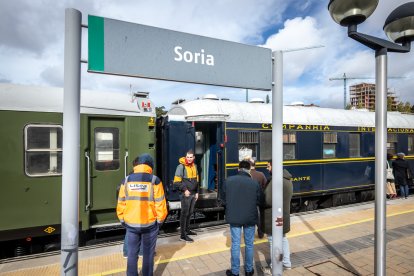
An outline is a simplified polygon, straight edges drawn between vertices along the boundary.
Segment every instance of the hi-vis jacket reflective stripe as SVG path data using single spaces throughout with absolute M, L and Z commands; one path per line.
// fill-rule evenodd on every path
M 164 221 L 167 215 L 167 209 L 164 191 L 162 183 L 158 177 L 152 175 L 152 168 L 145 164 L 141 164 L 134 167 L 134 172 L 128 176 L 120 188 L 117 207 L 117 214 L 120 221 L 123 222 L 129 226 L 139 228 L 145 228 L 155 224 L 156 222 L 161 223 Z
M 199 175 L 198 174 L 196 165 L 193 162 L 191 165 L 187 165 L 185 161 L 185 157 L 181 157 L 179 160 L 179 165 L 177 166 L 173 182 L 179 189 L 179 190 L 183 192 L 188 189 L 191 192 L 198 192 Z

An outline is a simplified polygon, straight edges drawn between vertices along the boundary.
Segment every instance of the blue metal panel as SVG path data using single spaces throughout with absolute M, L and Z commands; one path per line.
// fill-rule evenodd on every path
M 336 157 L 339 158 L 345 158 L 349 157 L 349 133 L 342 132 L 338 132 L 337 135 L 337 140 L 338 142 L 336 148 Z
M 323 190 L 329 190 L 341 188 L 348 188 L 363 185 L 373 184 L 375 180 L 375 171 L 374 162 L 346 162 L 344 163 L 337 163 L 325 164 L 323 167 Z
M 408 134 L 398 134 L 397 137 L 397 153 L 402 152 L 406 154 L 407 156 L 408 152 Z
M 361 153 L 362 157 L 371 157 L 375 156 L 375 134 L 373 133 L 362 133 L 361 138 Z
M 323 132 L 300 132 L 298 131 L 296 135 L 297 137 L 297 160 L 303 160 L 322 159 L 322 138 Z

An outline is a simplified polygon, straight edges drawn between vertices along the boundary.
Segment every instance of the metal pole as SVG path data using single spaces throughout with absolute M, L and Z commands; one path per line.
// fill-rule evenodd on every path
M 273 77 L 272 98 L 272 173 L 272 186 L 272 240 L 273 240 L 271 253 L 272 269 L 272 275 L 282 275 L 283 271 L 282 261 L 283 255 L 282 247 L 283 231 L 283 226 L 276 226 L 275 220 L 283 218 L 283 137 L 283 51 L 275 51 L 273 54 L 273 60 L 272 73 Z
M 375 191 L 375 271 L 375 276 L 382 276 L 386 274 L 385 266 L 386 262 L 386 202 L 385 197 L 386 163 L 387 122 L 387 49 L 383 48 L 376 51 L 376 94 L 375 125 L 376 129 L 375 134 L 375 182 L 376 186 Z
M 82 16 L 80 11 L 73 9 L 65 9 L 65 31 L 64 66 L 64 99 L 63 122 L 63 140 L 62 175 L 62 211 L 61 234 L 61 275 L 78 275 L 78 247 L 79 225 L 79 177 L 80 143 L 80 80 L 81 76 L 80 72 L 81 48 L 81 20 Z

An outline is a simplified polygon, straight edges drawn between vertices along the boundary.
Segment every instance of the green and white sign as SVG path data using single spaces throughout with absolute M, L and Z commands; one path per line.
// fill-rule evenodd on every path
M 248 45 L 216 39 L 127 22 L 88 15 L 88 71 L 91 72 L 184 82 L 263 90 L 271 90 L 272 86 L 271 70 L 272 66 L 271 50 L 266 48 Z

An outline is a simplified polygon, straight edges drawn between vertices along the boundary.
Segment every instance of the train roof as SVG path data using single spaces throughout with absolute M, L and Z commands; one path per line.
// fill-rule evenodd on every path
M 63 88 L 52 87 L 32 86 L 20 85 L 8 83 L 0 83 L 0 110 L 26 111 L 47 112 L 63 112 Z M 81 114 L 111 115 L 155 117 L 155 107 L 150 99 L 141 97 L 135 97 L 126 93 L 114 92 L 109 92 L 86 90 L 81 90 Z
M 184 101 L 171 107 L 167 114 L 170 120 L 207 121 L 220 121 L 250 123 L 272 123 L 272 105 L 264 103 L 254 103 L 240 102 L 224 100 L 198 99 L 196 100 Z M 367 111 L 326 108 L 311 106 L 283 106 L 283 124 L 290 124 L 317 125 L 342 126 L 375 127 L 375 113 Z M 404 114 L 397 112 L 388 112 L 388 127 L 393 128 L 414 128 L 414 115 Z

